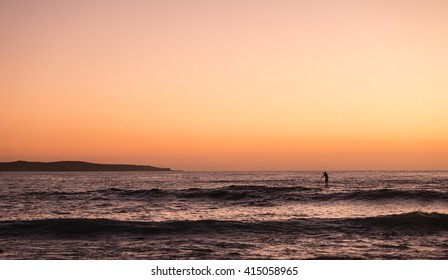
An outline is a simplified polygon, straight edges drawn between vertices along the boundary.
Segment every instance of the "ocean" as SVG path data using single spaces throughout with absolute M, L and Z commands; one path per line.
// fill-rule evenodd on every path
M 329 172 L 330 186 L 324 186 L 320 172 L 172 172 L 0 172 L 0 259 L 448 259 L 448 171 L 385 171 L 341 171 Z

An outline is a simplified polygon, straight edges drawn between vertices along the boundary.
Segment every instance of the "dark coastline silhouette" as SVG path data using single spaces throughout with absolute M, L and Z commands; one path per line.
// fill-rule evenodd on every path
M 51 172 L 64 172 L 87 171 L 171 171 L 171 168 L 161 168 L 152 166 L 142 165 L 118 164 L 102 164 L 79 161 L 69 161 L 47 162 L 38 162 L 18 161 L 13 162 L 0 162 L 0 171 L 7 171 L 30 172 L 46 171 Z

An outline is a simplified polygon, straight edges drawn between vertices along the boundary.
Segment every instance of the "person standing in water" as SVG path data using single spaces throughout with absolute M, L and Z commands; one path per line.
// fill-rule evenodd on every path
M 320 177 L 323 178 L 324 178 L 325 184 L 325 186 L 328 186 L 328 182 L 329 178 L 327 173 L 328 172 L 324 171 L 322 176 Z

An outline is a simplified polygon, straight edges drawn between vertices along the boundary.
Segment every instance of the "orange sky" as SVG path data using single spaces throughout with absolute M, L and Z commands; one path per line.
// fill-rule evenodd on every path
M 301 1 L 180 1 L 19 1 L 0 1 L 0 161 L 27 160 L 45 161 L 62 160 L 83 160 L 95 162 L 148 164 L 190 170 L 421 169 L 448 169 L 448 2 L 443 0 Z

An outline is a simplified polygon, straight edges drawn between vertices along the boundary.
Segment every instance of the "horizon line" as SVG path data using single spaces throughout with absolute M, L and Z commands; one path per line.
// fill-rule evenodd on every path
M 300 169 L 270 170 L 253 170 L 249 169 L 237 170 L 200 170 L 176 169 L 169 166 L 171 172 L 175 171 L 182 172 L 321 172 L 325 171 L 334 172 L 393 172 L 447 172 L 448 169 Z M 122 165 L 149 166 L 158 167 L 160 166 L 150 164 L 126 163 L 103 163 L 93 162 L 85 160 L 66 160 L 44 161 L 36 161 L 24 160 L 18 159 L 20 160 L 6 161 L 1 161 L 0 163 L 26 162 L 41 163 L 69 162 L 80 162 L 96 164 L 111 165 Z M 103 171 L 106 172 L 121 172 L 119 171 Z M 132 172 L 147 172 L 145 171 L 129 171 Z M 163 168 L 164 165 L 159 165 Z M 52 172 L 50 171 L 42 171 L 45 172 Z

